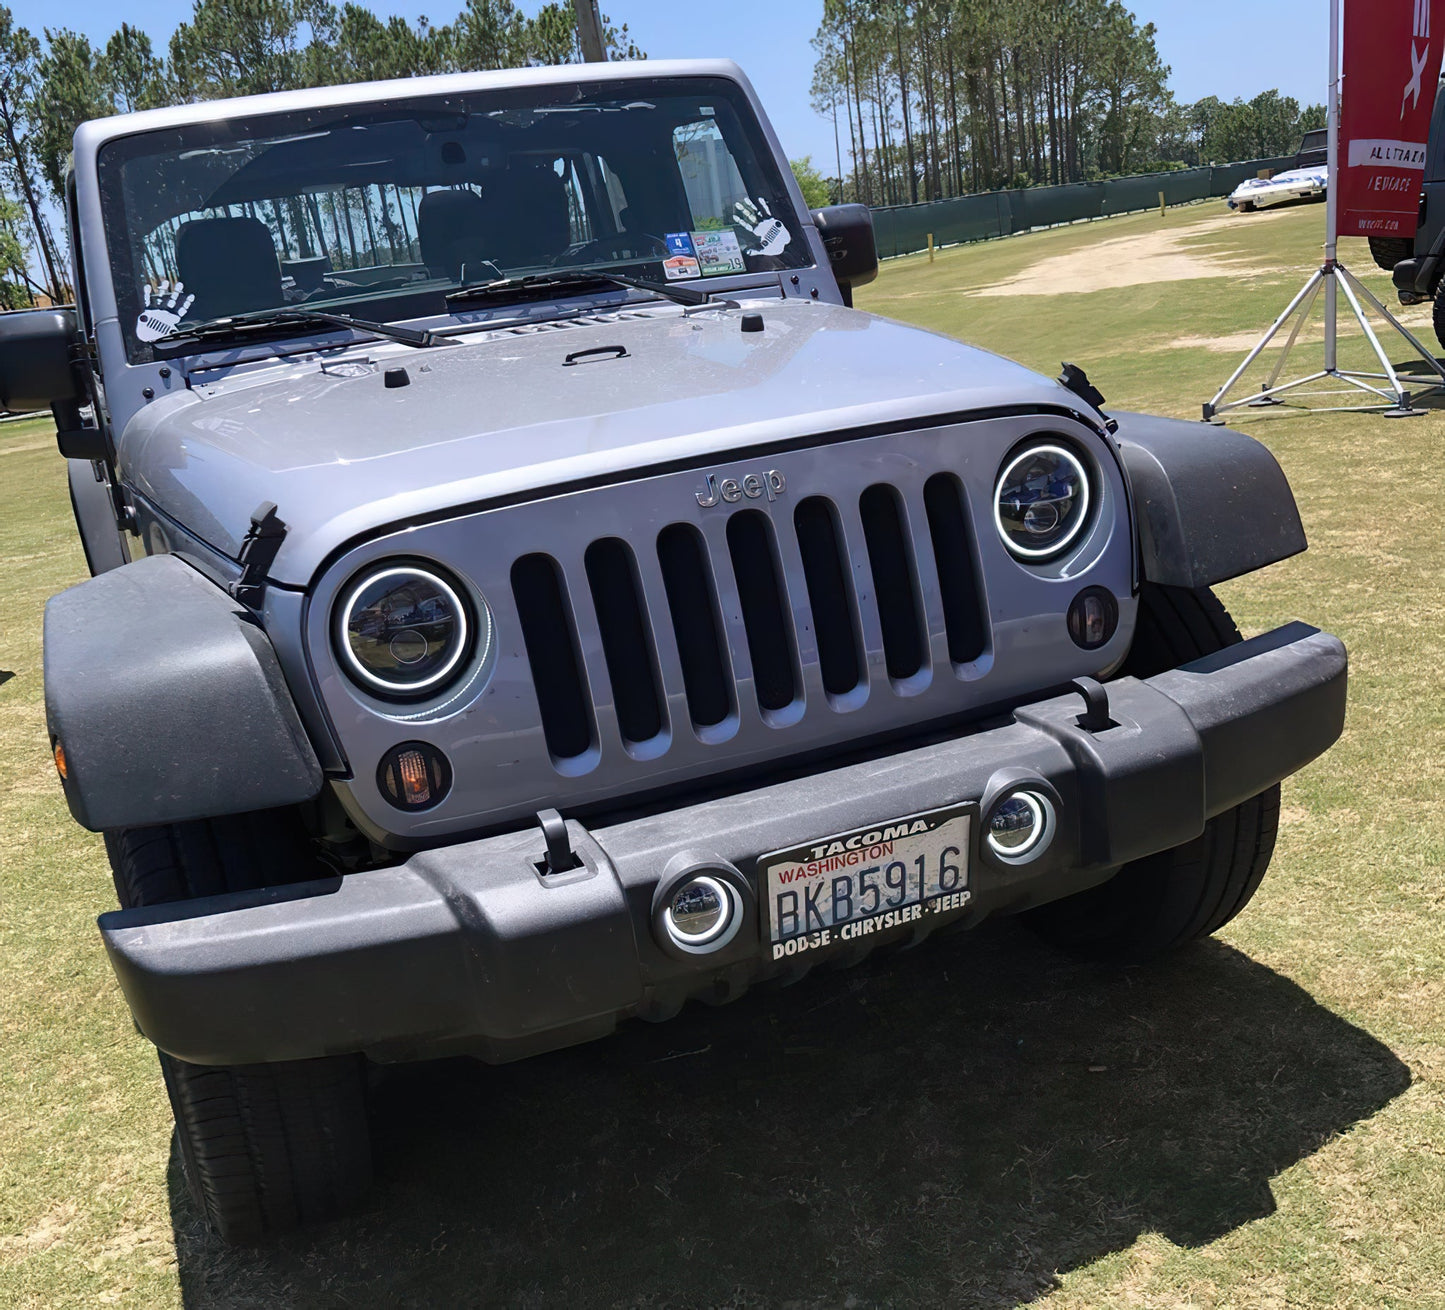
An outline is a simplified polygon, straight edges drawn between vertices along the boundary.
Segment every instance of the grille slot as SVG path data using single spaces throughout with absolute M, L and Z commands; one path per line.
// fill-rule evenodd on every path
M 868 487 L 860 497 L 859 507 L 869 558 L 889 677 L 896 682 L 908 680 L 920 671 L 924 662 L 923 612 L 909 549 L 902 505 L 895 487 L 880 483 Z
M 536 553 L 517 558 L 511 569 L 511 583 L 534 684 L 546 742 L 554 760 L 569 760 L 587 753 L 594 739 L 591 704 L 581 671 L 581 663 L 560 567 L 549 555 Z
M 715 595 L 715 588 L 702 537 L 695 527 L 679 523 L 664 528 L 657 538 L 657 551 L 677 646 L 690 718 L 698 728 L 714 727 L 728 717 L 734 708 L 729 669 L 724 653 L 725 645 Z
M 862 680 L 861 643 L 856 624 L 836 509 L 825 497 L 815 496 L 803 500 L 794 511 L 794 523 L 814 625 L 820 671 L 825 691 L 832 696 L 842 696 L 856 688 Z
M 976 572 L 962 486 L 953 474 L 941 473 L 928 478 L 924 488 L 924 498 L 943 605 L 950 658 L 956 664 L 968 664 L 978 659 L 986 647 L 986 632 L 981 590 Z
M 625 742 L 639 744 L 659 736 L 664 724 L 661 692 L 652 637 L 639 588 L 635 563 L 630 548 L 618 538 L 604 538 L 593 542 L 585 552 L 584 563 L 594 603 L 619 729 Z
M 752 695 L 764 723 L 777 729 L 831 714 L 862 712 L 879 698 L 870 692 L 870 659 L 884 664 L 894 696 L 912 699 L 928 692 L 931 667 L 946 654 L 956 669 L 978 662 L 989 642 L 988 618 L 964 484 L 955 473 L 912 470 L 886 482 L 806 496 L 788 511 L 739 507 L 708 531 L 689 521 L 663 526 L 652 542 L 620 532 L 588 541 L 572 577 L 540 540 L 512 566 L 511 581 L 547 745 L 559 773 L 579 775 L 618 746 L 637 762 L 722 749 L 748 727 L 738 713 L 750 667 Z M 599 716 L 592 700 L 607 679 L 611 709 Z M 694 733 L 676 736 L 683 700 Z M 805 695 L 805 684 L 819 689 L 816 708 Z
M 793 703 L 798 693 L 791 636 L 791 617 L 784 602 L 785 593 L 770 520 L 758 510 L 747 510 L 734 513 L 727 523 L 727 539 L 741 606 L 757 701 L 762 712 L 778 712 Z

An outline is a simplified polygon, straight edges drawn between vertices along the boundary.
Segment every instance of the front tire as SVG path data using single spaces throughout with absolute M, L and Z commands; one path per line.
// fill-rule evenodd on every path
M 1437 285 L 1432 306 L 1432 322 L 1437 341 L 1445 349 L 1445 285 Z
M 1397 264 L 1411 257 L 1414 252 L 1414 242 L 1412 238 L 1385 237 L 1372 237 L 1367 238 L 1372 259 L 1378 268 L 1391 273 Z
M 1275 845 L 1281 792 L 1277 784 L 1208 821 L 1200 838 L 1130 863 L 1104 884 L 1029 912 L 1031 927 L 1054 945 L 1096 958 L 1136 963 L 1213 933 L 1233 919 L 1252 898 L 1266 872 Z M 1239 632 L 1226 610 L 1209 589 L 1192 590 L 1145 583 L 1141 589 L 1139 617 L 1134 643 L 1122 672 L 1141 678 L 1151 677 L 1241 641 Z
M 359 1055 L 243 1066 L 201 1066 L 157 1052 L 175 1120 L 183 1168 L 190 1193 L 211 1226 L 228 1242 L 247 1242 L 339 1216 L 355 1207 L 371 1188 L 371 1157 L 365 1098 L 365 1063 Z M 190 823 L 107 832 L 104 838 L 122 908 L 165 903 L 318 877 L 324 872 L 310 860 L 304 833 L 293 813 L 277 811 Z

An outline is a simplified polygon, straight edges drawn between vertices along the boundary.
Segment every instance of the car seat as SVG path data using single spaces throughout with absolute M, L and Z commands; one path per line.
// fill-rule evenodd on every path
M 566 186 L 550 165 L 514 164 L 487 185 L 486 196 L 496 237 L 490 259 L 508 269 L 548 264 L 571 245 L 571 222 Z
M 180 225 L 175 238 L 177 272 L 187 291 L 196 297 L 187 319 L 196 322 L 222 316 L 278 307 L 285 304 L 279 261 L 272 233 L 262 221 L 249 217 L 221 217 L 190 220 Z
M 487 261 L 487 205 L 477 193 L 468 189 L 441 189 L 425 193 L 417 207 L 417 228 L 422 259 L 432 277 L 460 281 L 463 265 L 481 265 Z

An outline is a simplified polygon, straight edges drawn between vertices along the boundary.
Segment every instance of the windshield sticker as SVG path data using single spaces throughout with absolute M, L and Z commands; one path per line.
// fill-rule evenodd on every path
M 178 279 L 172 288 L 168 280 L 163 280 L 156 286 L 144 284 L 145 304 L 136 322 L 135 333 L 140 342 L 153 342 L 173 334 L 193 303 L 195 295 L 184 295 L 184 283 Z
M 712 276 L 741 273 L 747 271 L 737 234 L 729 230 L 696 231 L 691 234 L 702 276 Z
M 699 277 L 700 270 L 693 243 L 689 232 L 665 234 L 667 257 L 664 262 L 664 272 L 668 280 L 675 280 Z
M 751 232 L 758 244 L 744 251 L 748 255 L 778 255 L 791 241 L 791 234 L 782 221 L 773 215 L 766 200 L 760 197 L 755 202 L 747 199 L 738 201 L 734 206 L 733 223 Z

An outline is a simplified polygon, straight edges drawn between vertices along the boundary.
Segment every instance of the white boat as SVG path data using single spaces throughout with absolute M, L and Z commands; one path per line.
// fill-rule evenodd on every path
M 1313 165 L 1281 172 L 1268 179 L 1250 178 L 1241 183 L 1228 198 L 1230 208 L 1245 212 L 1291 201 L 1319 199 L 1325 196 L 1328 183 L 1328 169 L 1323 165 Z

